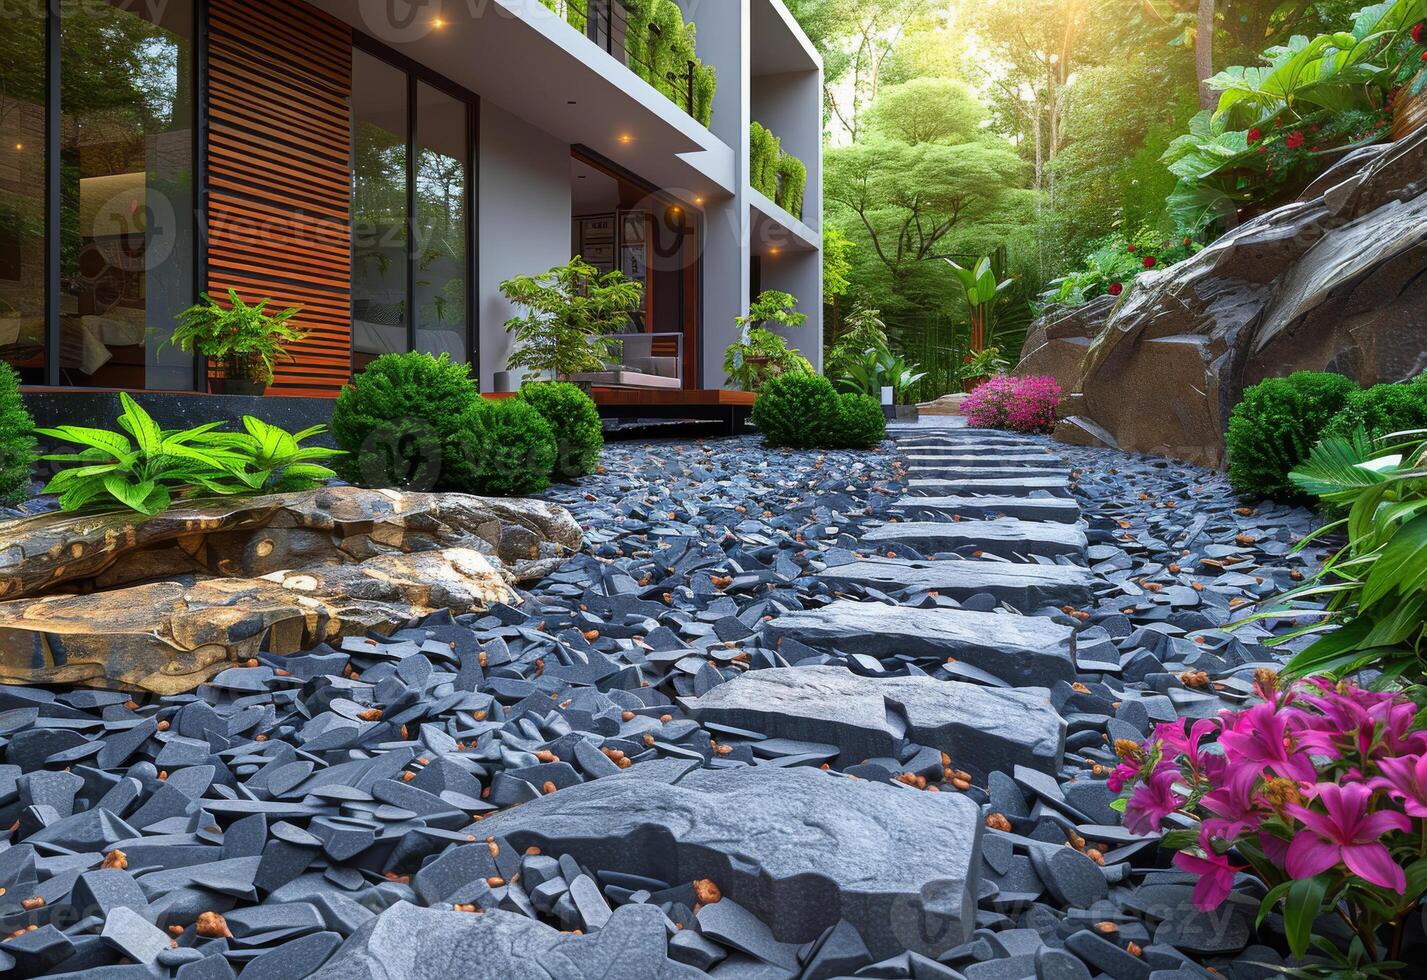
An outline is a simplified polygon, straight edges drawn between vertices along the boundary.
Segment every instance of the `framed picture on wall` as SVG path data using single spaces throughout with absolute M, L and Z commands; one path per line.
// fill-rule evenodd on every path
M 582 235 L 586 248 L 591 243 L 607 242 L 611 244 L 614 240 L 614 216 L 604 216 L 582 219 Z
M 621 232 L 621 245 L 628 245 L 643 244 L 646 239 L 646 212 L 627 212 L 622 215 Z
M 640 281 L 645 280 L 647 273 L 647 267 L 645 249 L 643 245 L 625 245 L 622 249 L 622 255 L 621 270 L 624 275 L 632 279 Z

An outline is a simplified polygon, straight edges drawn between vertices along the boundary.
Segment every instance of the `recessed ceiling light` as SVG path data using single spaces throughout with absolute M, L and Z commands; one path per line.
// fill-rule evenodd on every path
M 629 144 L 633 142 L 633 137 L 628 134 L 622 134 L 618 137 L 618 141 L 622 144 Z
M 15 145 L 15 149 L 18 151 L 23 151 L 24 147 L 24 143 L 18 143 L 18 141 Z
M 447 25 L 447 21 L 443 18 L 439 16 L 433 19 L 432 24 L 433 27 L 438 30 L 444 29 Z
M 705 199 L 702 197 L 695 197 L 694 202 L 696 205 L 701 206 L 705 203 Z

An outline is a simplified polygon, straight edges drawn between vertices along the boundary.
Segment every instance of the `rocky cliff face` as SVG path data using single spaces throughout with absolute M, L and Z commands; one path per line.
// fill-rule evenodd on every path
M 1298 370 L 1333 370 L 1367 384 L 1401 380 L 1427 370 L 1427 132 L 1425 128 L 1399 142 L 1357 151 L 1320 176 L 1296 202 L 1246 222 L 1191 259 L 1157 273 L 1146 274 L 1116 303 L 1102 300 L 1036 323 L 1017 373 L 1053 373 L 1069 393 L 1056 437 L 1076 443 L 1098 442 L 1218 467 L 1224 464 L 1224 436 L 1229 412 L 1246 386 Z

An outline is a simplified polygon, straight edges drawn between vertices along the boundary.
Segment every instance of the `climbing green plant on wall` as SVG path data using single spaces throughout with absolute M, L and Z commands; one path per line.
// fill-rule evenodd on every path
M 571 25 L 584 34 L 587 28 L 587 6 L 588 0 L 541 0 L 542 4 L 552 11 L 561 16 Z
M 684 107 L 705 126 L 709 125 L 717 82 L 717 74 L 714 68 L 701 63 L 696 56 L 696 25 L 684 22 L 682 11 L 673 0 L 630 0 L 627 7 L 626 58 L 629 67 L 672 101 Z
M 750 185 L 790 213 L 801 219 L 807 180 L 807 168 L 798 158 L 782 151 L 780 139 L 760 123 L 754 120 L 750 130 Z

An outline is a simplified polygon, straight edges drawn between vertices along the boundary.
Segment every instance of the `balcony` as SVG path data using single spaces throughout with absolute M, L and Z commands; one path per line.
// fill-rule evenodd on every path
M 702 63 L 696 55 L 695 25 L 684 22 L 682 13 L 674 0 L 539 0 L 542 4 L 612 57 L 627 67 L 685 112 L 706 127 L 710 125 L 717 82 L 716 69 Z

